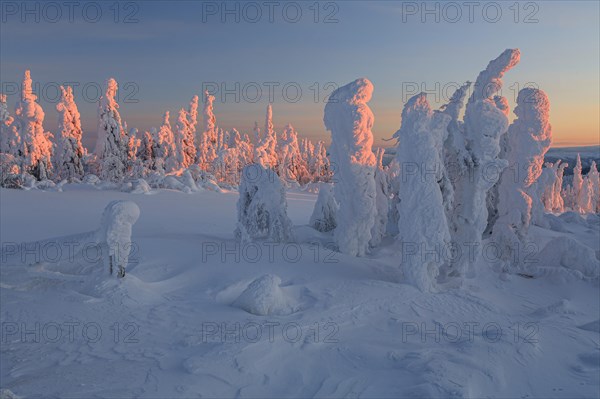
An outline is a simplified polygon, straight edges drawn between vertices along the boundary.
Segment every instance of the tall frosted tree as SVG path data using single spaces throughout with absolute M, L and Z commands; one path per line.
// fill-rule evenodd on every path
M 216 118 L 213 109 L 213 104 L 215 97 L 211 95 L 207 90 L 204 94 L 203 119 L 203 129 L 198 144 L 197 159 L 202 169 L 209 170 L 213 162 L 217 155 L 216 151 L 217 141 L 217 135 Z
M 402 125 L 394 136 L 398 140 L 397 159 L 400 166 L 398 198 L 400 202 L 397 206 L 398 212 L 398 240 L 401 246 L 402 256 L 401 264 L 403 273 L 407 281 L 423 291 L 433 290 L 444 260 L 442 253 L 450 243 L 450 233 L 447 221 L 441 184 L 444 173 L 442 154 L 440 150 L 446 138 L 448 124 L 452 117 L 442 112 L 433 112 L 429 104 L 425 93 L 421 93 L 408 100 L 402 112 Z
M 153 154 L 155 158 L 155 162 L 156 170 L 167 173 L 176 170 L 178 167 L 176 148 L 174 137 L 170 122 L 170 115 L 169 111 L 165 111 L 162 124 L 156 132 L 153 142 L 154 145 L 153 150 Z
M 0 153 L 8 154 L 12 156 L 16 159 L 20 159 L 22 154 L 20 149 L 21 139 L 15 123 L 15 120 L 8 111 L 7 102 L 7 96 L 3 94 L 0 94 Z
M 15 110 L 15 119 L 14 123 L 20 138 L 20 146 L 19 151 L 22 157 L 23 169 L 39 180 L 49 179 L 52 168 L 51 160 L 52 158 L 53 147 L 51 142 L 52 134 L 44 131 L 43 124 L 45 115 L 41 106 L 36 102 L 37 96 L 33 94 L 32 87 L 32 80 L 28 69 L 24 75 L 21 101 L 17 103 Z
M 61 85 L 61 98 L 56 107 L 59 114 L 58 121 L 58 131 L 56 135 L 56 148 L 54 154 L 54 163 L 56 176 L 60 179 L 66 179 L 69 181 L 82 178 L 84 174 L 83 159 L 85 152 L 81 142 L 82 136 L 82 131 L 79 111 L 74 100 L 72 88 L 68 86 L 65 88 Z
M 260 142 L 255 149 L 255 154 L 254 158 L 257 163 L 266 168 L 276 169 L 278 166 L 277 141 L 277 136 L 275 130 L 274 131 L 272 105 L 268 104 L 266 113 L 265 124 L 265 129 Z
M 340 252 L 356 256 L 364 256 L 368 251 L 372 228 L 375 223 L 376 211 L 376 188 L 374 176 L 376 164 L 375 156 L 372 151 L 373 137 L 371 130 L 374 122 L 374 116 L 367 104 L 372 97 L 373 85 L 368 79 L 361 78 L 335 90 L 332 94 L 324 109 L 324 121 L 326 129 L 331 132 L 332 142 L 330 149 L 332 162 L 336 164 L 334 193 L 340 207 L 337 216 L 337 226 L 334 232 L 334 237 Z
M 451 273 L 456 275 L 473 274 L 474 261 L 480 256 L 482 235 L 487 226 L 488 212 L 486 200 L 489 191 L 497 182 L 501 172 L 507 165 L 506 161 L 499 158 L 501 137 L 507 132 L 508 124 L 504 101 L 494 98 L 496 93 L 501 89 L 503 75 L 520 61 L 520 53 L 518 49 L 508 49 L 489 63 L 486 69 L 479 74 L 472 94 L 467 104 L 464 120 L 465 153 L 468 153 L 465 173 L 459 175 L 454 183 L 454 207 L 456 211 L 451 214 L 451 231 L 453 243 L 460 247 L 463 255 L 455 257 L 452 267 Z
M 194 164 L 197 154 L 195 139 L 198 113 L 198 96 L 194 96 L 191 101 L 188 110 L 181 109 L 179 113 L 176 125 L 177 149 L 180 166 L 186 168 Z
M 125 174 L 127 158 L 127 145 L 128 139 L 118 110 L 119 106 L 115 99 L 118 88 L 116 80 L 112 78 L 107 80 L 105 94 L 100 98 L 98 112 L 98 135 L 95 149 L 99 170 L 100 177 L 104 180 L 116 181 L 120 181 L 124 178 Z
M 542 199 L 538 196 L 537 189 L 533 186 L 541 175 L 545 154 L 551 146 L 551 127 L 549 121 L 549 112 L 550 104 L 546 94 L 541 89 L 525 88 L 518 93 L 517 105 L 514 111 L 517 117 L 510 126 L 506 135 L 506 146 L 504 157 L 508 162 L 508 167 L 502 172 L 498 186 L 498 217 L 492 229 L 492 237 L 500 246 L 502 257 L 507 261 L 518 262 L 512 249 L 525 240 L 529 227 L 536 212 L 543 214 Z

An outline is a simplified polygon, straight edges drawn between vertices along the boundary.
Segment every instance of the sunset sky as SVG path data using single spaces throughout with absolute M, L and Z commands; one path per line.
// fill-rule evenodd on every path
M 224 86 L 232 91 L 224 99 L 220 90 L 216 95 L 215 110 L 219 127 L 250 132 L 256 120 L 262 127 L 270 86 L 274 86 L 274 119 L 277 131 L 291 122 L 303 137 L 330 139 L 322 123 L 325 96 L 336 85 L 342 85 L 359 77 L 368 77 L 376 87 L 370 105 L 375 115 L 375 146 L 381 146 L 399 128 L 402 106 L 409 96 L 424 88 L 434 106 L 442 105 L 457 85 L 476 78 L 479 71 L 506 48 L 521 48 L 521 63 L 507 74 L 503 94 L 513 106 L 518 89 L 530 84 L 545 90 L 551 99 L 551 119 L 555 146 L 599 144 L 600 42 L 599 2 L 595 1 L 555 1 L 533 2 L 479 2 L 472 11 L 457 1 L 455 9 L 442 2 L 427 3 L 432 13 L 423 13 L 421 2 L 374 2 L 358 1 L 320 2 L 318 16 L 313 2 L 297 2 L 284 9 L 285 1 L 274 8 L 273 22 L 269 22 L 269 7 L 262 2 L 255 2 L 263 14 L 255 24 L 256 10 L 242 2 L 145 1 L 121 2 L 118 11 L 112 2 L 100 2 L 86 7 L 83 1 L 73 12 L 73 21 L 69 21 L 69 9 L 63 8 L 59 19 L 54 9 L 43 9 L 44 2 L 27 3 L 34 14 L 24 14 L 2 3 L 2 21 L 0 29 L 0 78 L 11 112 L 20 95 L 15 87 L 20 84 L 24 69 L 30 69 L 46 113 L 46 129 L 56 130 L 57 116 L 55 109 L 57 84 L 76 82 L 74 91 L 84 126 L 84 142 L 89 148 L 95 141 L 97 87 L 113 76 L 120 83 L 120 112 L 130 127 L 146 130 L 161 123 L 163 111 L 170 109 L 174 126 L 176 112 L 205 87 Z M 232 11 L 221 19 L 222 6 Z M 22 8 L 24 2 L 7 2 Z M 103 14 L 96 18 L 98 7 Z M 303 91 L 298 99 L 297 88 Z

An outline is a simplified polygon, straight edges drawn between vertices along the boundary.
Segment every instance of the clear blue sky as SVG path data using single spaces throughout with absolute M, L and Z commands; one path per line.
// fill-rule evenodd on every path
M 444 102 L 444 95 L 450 95 L 455 84 L 475 79 L 479 71 L 506 48 L 521 48 L 521 63 L 506 75 L 504 93 L 513 104 L 517 88 L 531 82 L 546 91 L 551 98 L 555 145 L 599 143 L 600 10 L 598 1 L 552 1 L 530 2 L 480 2 L 471 10 L 461 2 L 427 2 L 428 14 L 420 2 L 383 1 L 379 2 L 355 1 L 319 2 L 317 16 L 314 1 L 283 2 L 274 5 L 273 22 L 269 22 L 269 5 L 261 0 L 248 7 L 245 2 L 160 1 L 80 3 L 71 11 L 59 0 L 59 10 L 42 2 L 2 2 L 2 22 L 0 26 L 0 79 L 12 110 L 20 95 L 13 90 L 27 68 L 42 94 L 41 103 L 46 112 L 46 129 L 55 130 L 57 117 L 54 107 L 57 83 L 76 82 L 75 94 L 84 124 L 84 143 L 90 147 L 95 142 L 97 87 L 113 76 L 120 84 L 121 115 L 130 126 L 143 130 L 160 124 L 164 110 L 171 110 L 173 125 L 177 110 L 202 90 L 203 84 L 224 85 L 240 95 L 237 103 L 233 93 L 222 99 L 219 91 L 215 108 L 219 126 L 250 132 L 255 120 L 262 126 L 270 85 L 280 84 L 274 88 L 274 117 L 277 130 L 291 122 L 304 137 L 329 139 L 322 122 L 324 96 L 331 91 L 330 81 L 340 86 L 358 77 L 367 77 L 374 83 L 375 91 L 371 106 L 375 114 L 375 145 L 380 145 L 399 128 L 401 110 L 407 96 L 420 86 L 431 91 L 430 100 L 437 106 Z M 303 91 L 299 101 L 293 104 L 298 86 Z M 221 16 L 224 6 L 234 12 Z M 283 96 L 283 86 L 287 84 L 288 97 Z M 256 4 L 263 14 L 258 18 Z

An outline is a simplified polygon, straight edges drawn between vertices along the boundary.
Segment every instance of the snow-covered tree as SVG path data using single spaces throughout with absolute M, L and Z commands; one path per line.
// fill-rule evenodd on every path
M 379 148 L 377 152 L 377 167 L 375 171 L 376 195 L 376 205 L 377 213 L 375 223 L 372 227 L 370 245 L 374 247 L 378 246 L 385 235 L 387 230 L 387 226 L 389 209 L 389 198 L 390 194 L 388 176 L 383 167 L 383 156 L 385 152 L 383 148 Z
M 216 118 L 213 111 L 213 104 L 215 97 L 211 95 L 206 90 L 204 94 L 203 119 L 203 129 L 200 137 L 198 143 L 197 159 L 202 169 L 208 171 L 217 155 L 217 135 Z
M 541 89 L 525 88 L 520 91 L 517 98 L 517 105 L 514 111 L 517 117 L 510 126 L 506 135 L 506 148 L 503 155 L 509 166 L 502 172 L 498 185 L 498 217 L 492 228 L 492 237 L 500 246 L 501 253 L 504 260 L 519 260 L 513 258 L 512 249 L 525 240 L 534 212 L 543 213 L 543 205 L 536 188 L 531 187 L 538 179 L 542 172 L 544 156 L 551 144 L 551 127 L 549 121 L 549 112 L 550 104 L 546 94 Z
M 98 162 L 100 176 L 103 180 L 120 181 L 124 178 L 126 169 L 127 157 L 127 143 L 128 139 L 122 123 L 121 117 L 118 110 L 119 106 L 115 99 L 118 88 L 117 81 L 111 78 L 106 81 L 106 91 L 99 101 L 98 118 L 98 135 L 95 150 Z
M 600 213 L 600 175 L 595 161 L 592 161 L 589 172 L 586 176 L 586 181 L 588 179 L 591 190 L 591 206 L 588 212 L 596 213 Z
M 20 165 L 21 163 L 21 139 L 16 125 L 13 118 L 8 111 L 6 95 L 0 93 L 0 153 L 9 154 L 11 155 L 16 163 Z
M 178 166 L 175 140 L 170 123 L 170 115 L 169 111 L 166 111 L 163 118 L 163 122 L 160 128 L 156 131 L 156 135 L 153 139 L 153 152 L 155 160 L 156 169 L 160 172 L 168 173 L 178 169 Z
M 285 128 L 281 138 L 278 142 L 280 146 L 278 153 L 280 161 L 279 162 L 279 174 L 281 178 L 287 181 L 306 182 L 308 174 L 309 174 L 304 161 L 301 155 L 297 134 L 292 125 L 288 124 Z
M 453 244 L 460 246 L 463 256 L 454 257 L 451 273 L 457 275 L 474 272 L 473 263 L 480 255 L 482 235 L 487 226 L 488 212 L 486 201 L 488 191 L 496 184 L 502 170 L 507 166 L 507 161 L 498 158 L 501 137 L 508 129 L 508 120 L 505 110 L 498 105 L 504 103 L 493 97 L 502 87 L 502 76 L 519 62 L 520 52 L 516 49 L 509 49 L 488 64 L 487 68 L 479 74 L 472 94 L 467 104 L 464 120 L 465 149 L 468 153 L 466 160 L 466 172 L 459 175 L 454 183 L 454 211 L 451 216 L 450 227 Z M 463 255 L 473 249 L 472 257 Z
M 44 131 L 43 124 L 45 114 L 41 106 L 36 102 L 37 96 L 33 94 L 32 87 L 32 80 L 28 69 L 24 75 L 21 101 L 17 103 L 15 111 L 15 119 L 14 123 L 20 140 L 20 145 L 19 152 L 22 157 L 23 167 L 24 171 L 33 175 L 36 179 L 40 180 L 49 179 L 52 168 L 51 162 L 53 147 L 51 142 L 52 134 Z
M 403 110 L 401 127 L 393 137 L 398 138 L 397 159 L 400 165 L 399 200 L 398 211 L 399 217 L 398 226 L 399 232 L 397 238 L 402 248 L 402 271 L 407 281 L 423 291 L 429 291 L 433 289 L 443 261 L 442 253 L 450 243 L 450 235 L 440 183 L 444 174 L 441 147 L 446 138 L 448 124 L 451 118 L 446 113 L 432 112 L 425 93 L 421 93 L 408 100 Z
M 69 181 L 82 178 L 84 174 L 83 158 L 86 154 L 81 142 L 82 131 L 79 111 L 75 103 L 71 86 L 66 88 L 61 85 L 61 98 L 56 107 L 59 114 L 58 123 L 58 131 L 56 135 L 56 146 L 54 154 L 54 163 L 56 176 L 60 179 L 66 179 Z
M 277 142 L 277 136 L 273 126 L 272 117 L 272 105 L 268 103 L 265 121 L 265 130 L 262 139 L 255 148 L 254 160 L 265 168 L 277 169 L 278 165 Z
M 195 162 L 197 153 L 195 139 L 196 133 L 198 101 L 198 96 L 194 96 L 190 103 L 188 112 L 182 108 L 179 112 L 176 124 L 176 143 L 179 165 L 184 168 L 187 168 Z
M 562 190 L 564 170 L 569 165 L 559 160 L 554 163 L 546 163 L 541 175 L 536 185 L 537 185 L 538 195 L 541 199 L 546 211 L 560 213 L 564 212 L 564 201 L 562 195 Z
M 326 183 L 319 183 L 319 194 L 309 221 L 309 225 L 320 232 L 327 232 L 332 231 L 336 228 L 337 224 L 336 216 L 339 208 L 339 205 L 335 199 L 334 194 L 333 185 Z
M 307 151 L 307 161 L 309 165 L 309 170 L 312 176 L 314 181 L 330 182 L 332 177 L 333 172 L 330 163 L 325 145 L 323 141 L 318 141 L 313 155 L 311 156 L 310 152 Z
M 274 171 L 255 164 L 246 166 L 243 170 L 239 190 L 239 198 L 237 206 L 237 227 L 235 233 L 236 237 L 244 242 L 248 242 L 258 239 L 267 239 L 273 242 L 286 242 L 290 240 L 292 223 L 287 215 L 287 205 L 285 189 L 281 181 Z
M 340 205 L 334 237 L 340 252 L 360 257 L 368 253 L 371 230 L 375 222 L 376 214 L 376 188 L 374 176 L 376 164 L 375 156 L 372 151 L 373 136 L 371 131 L 374 121 L 374 115 L 366 103 L 372 98 L 373 86 L 369 79 L 362 78 L 354 81 L 334 91 L 325 107 L 324 116 L 325 128 L 331 132 L 332 142 L 330 149 L 332 161 L 337 166 L 335 172 L 335 196 Z
M 138 219 L 140 214 L 139 206 L 131 201 L 116 200 L 108 204 L 102 215 L 100 228 L 97 232 L 97 239 L 100 244 L 105 247 L 103 253 L 109 255 L 104 257 L 104 261 L 108 269 L 110 275 L 115 275 L 120 278 L 125 277 L 125 273 L 132 247 L 131 234 L 132 236 L 132 227 Z

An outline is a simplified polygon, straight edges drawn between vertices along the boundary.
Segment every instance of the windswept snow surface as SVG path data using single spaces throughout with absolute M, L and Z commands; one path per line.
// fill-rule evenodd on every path
M 583 280 L 574 274 L 563 273 L 570 262 L 584 261 L 598 252 L 600 220 L 597 216 L 564 215 L 552 218 L 553 231 L 532 226 L 530 233 L 541 249 L 558 237 L 567 237 L 593 250 L 585 257 L 557 260 L 533 278 L 495 273 L 483 263 L 476 279 L 467 279 L 461 290 L 445 287 L 438 293 L 424 293 L 403 282 L 398 268 L 399 248 L 389 241 L 366 257 L 357 258 L 329 251 L 332 233 L 320 233 L 307 226 L 317 195 L 296 191 L 287 192 L 288 214 L 294 225 L 294 237 L 304 244 L 240 243 L 234 239 L 237 193 L 153 191 L 145 195 L 97 189 L 88 185 L 64 185 L 63 192 L 0 190 L 2 261 L 0 268 L 1 331 L 0 354 L 0 387 L 19 397 L 113 398 L 282 397 L 481 397 L 597 398 L 600 394 L 600 314 L 598 279 Z M 131 232 L 132 247 L 125 279 L 110 278 L 94 252 L 70 258 L 68 242 L 81 248 L 98 225 L 104 208 L 113 200 L 134 201 L 141 213 Z M 20 242 L 30 245 L 19 253 Z

